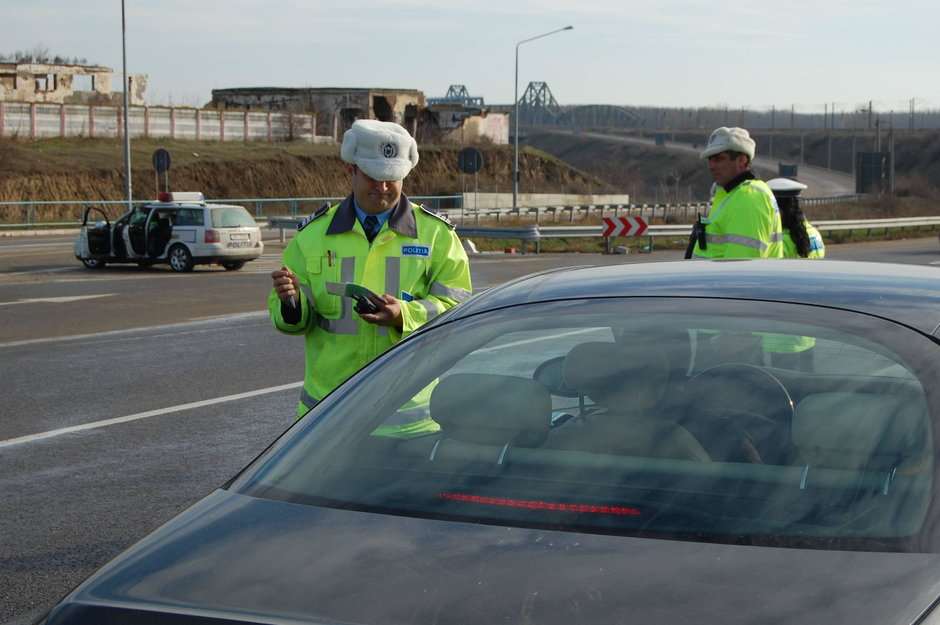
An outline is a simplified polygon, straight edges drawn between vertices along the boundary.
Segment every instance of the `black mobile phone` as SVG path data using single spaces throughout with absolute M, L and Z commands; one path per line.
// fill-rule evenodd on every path
M 372 314 L 378 312 L 378 308 L 367 296 L 356 294 L 352 296 L 358 303 L 353 307 L 355 311 L 360 314 Z

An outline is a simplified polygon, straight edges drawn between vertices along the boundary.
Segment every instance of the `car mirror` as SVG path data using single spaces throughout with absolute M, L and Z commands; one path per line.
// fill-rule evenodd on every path
M 563 374 L 565 356 L 560 356 L 551 359 L 540 364 L 535 370 L 533 374 L 533 378 L 548 388 L 553 395 L 568 397 L 578 397 L 578 390 L 569 388 L 565 384 Z
M 94 226 L 97 228 L 102 228 L 106 227 L 106 223 L 103 221 L 99 221 L 101 220 L 94 222 Z

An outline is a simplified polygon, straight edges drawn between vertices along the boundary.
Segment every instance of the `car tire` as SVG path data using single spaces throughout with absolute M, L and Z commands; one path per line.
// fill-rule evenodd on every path
M 194 265 L 192 254 L 184 245 L 174 245 L 169 251 L 167 255 L 168 262 L 172 270 L 176 272 L 188 272 L 192 270 Z
M 225 261 L 221 262 L 222 267 L 227 270 L 231 271 L 238 270 L 244 267 L 246 261 L 242 260 L 235 261 Z
M 106 265 L 105 261 L 98 259 L 83 259 L 82 262 L 86 268 L 93 269 L 101 269 Z

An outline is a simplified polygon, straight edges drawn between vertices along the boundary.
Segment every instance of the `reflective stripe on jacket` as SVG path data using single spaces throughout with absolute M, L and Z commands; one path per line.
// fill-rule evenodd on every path
M 471 296 L 471 283 L 468 259 L 452 224 L 428 210 L 411 203 L 405 196 L 370 245 L 355 215 L 352 195 L 302 224 L 282 255 L 282 262 L 296 274 L 301 285 L 299 301 L 302 319 L 296 324 L 287 324 L 282 315 L 281 302 L 272 288 L 269 298 L 269 313 L 275 329 L 285 334 L 305 335 L 305 374 L 302 401 L 298 409 L 299 416 L 374 357 L 431 319 Z M 327 293 L 326 282 L 355 282 L 380 295 L 387 293 L 400 299 L 402 310 L 402 330 L 364 322 L 353 309 L 355 300 Z
M 750 179 L 744 181 L 729 192 L 720 187 L 716 191 L 709 216 L 705 221 L 705 234 L 706 246 L 703 250 L 697 241 L 693 250 L 693 258 L 779 258 L 783 256 L 782 229 L 778 206 L 772 192 L 762 180 Z

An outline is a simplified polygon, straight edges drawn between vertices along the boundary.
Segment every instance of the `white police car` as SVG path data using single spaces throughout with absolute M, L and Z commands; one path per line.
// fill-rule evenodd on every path
M 191 271 L 196 264 L 219 264 L 227 270 L 241 269 L 247 261 L 259 258 L 264 252 L 260 229 L 252 216 L 242 205 L 207 204 L 201 192 L 160 193 L 156 202 L 134 207 L 112 224 L 103 210 L 92 206 L 86 206 L 79 235 L 74 244 L 74 254 L 87 268 L 98 269 L 109 263 L 135 263 L 143 267 L 165 262 L 175 272 Z

